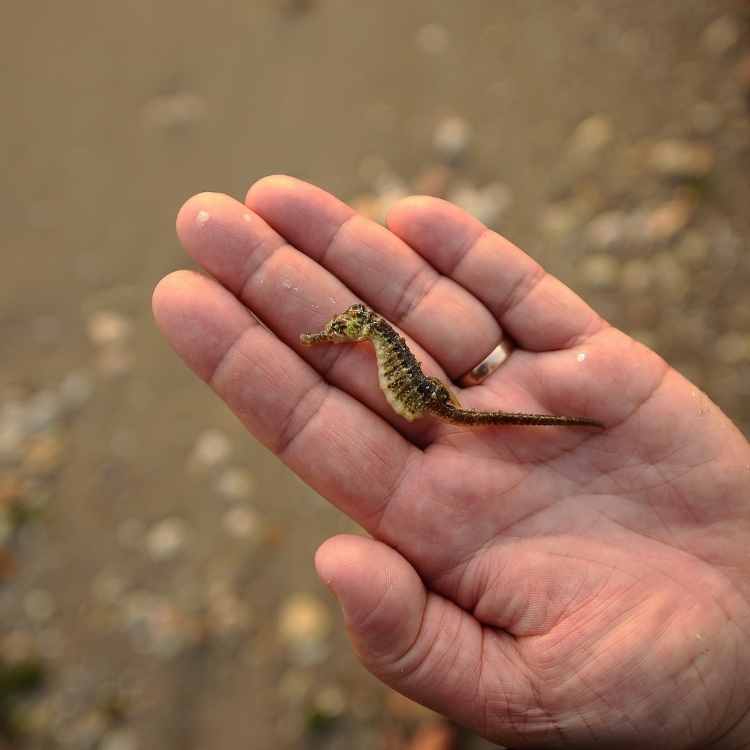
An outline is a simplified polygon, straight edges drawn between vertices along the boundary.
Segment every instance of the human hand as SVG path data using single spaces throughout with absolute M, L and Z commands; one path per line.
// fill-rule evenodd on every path
M 154 314 L 163 332 L 188 365 L 214 388 L 252 433 L 304 480 L 364 527 L 374 538 L 345 535 L 325 541 L 315 558 L 318 572 L 340 601 L 352 641 L 364 665 L 388 685 L 501 743 L 541 747 L 750 747 L 750 447 L 738 431 L 711 401 L 652 352 L 601 320 L 584 302 L 515 247 L 452 205 L 433 198 L 408 198 L 391 210 L 388 230 L 366 220 L 322 190 L 290 178 L 272 176 L 252 186 L 244 205 L 224 195 L 202 194 L 186 202 L 177 219 L 179 239 L 210 277 L 182 270 L 163 279 L 154 293 Z M 605 431 L 564 427 L 495 426 L 476 430 L 427 420 L 408 423 L 392 412 L 379 388 L 371 345 L 303 347 L 298 338 L 360 299 L 402 329 L 426 373 L 450 382 L 478 364 L 506 332 L 518 347 L 484 383 L 458 392 L 467 407 L 580 415 L 603 421 Z

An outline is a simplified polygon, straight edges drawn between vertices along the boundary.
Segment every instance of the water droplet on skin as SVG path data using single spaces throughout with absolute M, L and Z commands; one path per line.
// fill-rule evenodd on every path
M 206 224 L 210 219 L 210 214 L 204 210 L 200 210 L 196 216 L 196 222 L 202 226 Z

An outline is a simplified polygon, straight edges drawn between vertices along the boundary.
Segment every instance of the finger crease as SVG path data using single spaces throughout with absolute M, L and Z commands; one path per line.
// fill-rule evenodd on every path
M 322 266 L 327 267 L 327 258 L 332 248 L 342 232 L 354 219 L 359 218 L 359 214 L 352 212 L 343 222 L 338 225 L 329 238 L 321 252 L 316 260 Z
M 304 433 L 315 418 L 321 411 L 330 393 L 329 387 L 321 381 L 316 381 L 301 395 L 284 420 L 278 434 L 278 439 L 273 449 L 274 453 L 284 460 L 296 440 Z M 295 425 L 297 414 L 301 406 L 309 401 L 311 393 L 322 386 L 323 391 L 316 405 L 303 419 L 299 426 Z
M 398 326 L 417 308 L 434 288 L 441 277 L 430 267 L 425 265 L 420 267 L 404 285 L 398 300 L 393 307 L 392 320 Z
M 454 278 L 458 268 L 490 230 L 485 227 L 483 227 L 479 234 L 465 242 L 462 246 L 452 253 L 453 262 L 450 268 L 444 269 L 444 275 Z
M 545 277 L 546 273 L 542 267 L 537 264 L 532 270 L 522 275 L 521 277 L 504 296 L 504 302 L 500 305 L 500 309 L 495 312 L 498 319 L 501 319 L 508 314 L 525 300 L 532 293 Z

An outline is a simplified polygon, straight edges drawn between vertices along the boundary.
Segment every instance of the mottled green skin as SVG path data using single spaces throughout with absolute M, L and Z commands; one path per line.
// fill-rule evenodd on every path
M 472 426 L 498 424 L 581 426 L 603 427 L 600 423 L 586 418 L 498 411 L 481 411 L 462 408 L 455 396 L 445 384 L 437 378 L 425 376 L 418 362 L 404 340 L 385 319 L 361 304 L 355 304 L 329 321 L 320 333 L 300 335 L 301 342 L 306 345 L 321 343 L 341 343 L 371 340 L 375 348 L 378 365 L 380 386 L 390 404 L 398 414 L 410 421 L 417 419 L 428 413 L 448 422 Z

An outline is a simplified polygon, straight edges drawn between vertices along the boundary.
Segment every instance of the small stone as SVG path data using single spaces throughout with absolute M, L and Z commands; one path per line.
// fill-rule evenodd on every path
M 449 42 L 449 36 L 445 27 L 435 23 L 431 23 L 421 27 L 417 32 L 416 37 L 417 46 L 424 52 L 430 54 L 441 54 L 447 50 Z
M 249 498 L 253 495 L 255 487 L 255 479 L 251 472 L 244 468 L 232 467 L 223 471 L 217 482 L 217 489 L 220 494 L 229 499 L 234 500 L 241 500 Z
M 362 194 L 355 197 L 348 202 L 352 209 L 364 217 L 381 224 L 385 222 L 386 211 L 381 200 L 372 194 Z
M 653 257 L 652 261 L 655 279 L 658 283 L 661 289 L 675 299 L 681 299 L 686 294 L 690 287 L 690 280 L 688 275 L 677 260 L 673 252 L 663 252 Z
M 248 508 L 241 506 L 229 509 L 224 515 L 223 520 L 223 525 L 227 533 L 233 537 L 242 540 L 246 540 L 258 538 L 259 534 L 259 521 L 256 513 Z
M 674 139 L 667 139 L 654 144 L 650 150 L 649 164 L 656 172 L 666 177 L 680 179 L 699 179 L 707 177 L 714 168 L 716 159 L 713 147 L 709 143 Z
M 59 395 L 52 390 L 45 389 L 39 391 L 32 396 L 26 404 L 25 413 L 26 428 L 29 433 L 48 428 L 52 424 L 60 417 L 62 409 L 62 403 Z
M 55 603 L 51 595 L 48 591 L 41 589 L 34 589 L 26 593 L 23 600 L 24 611 L 29 619 L 37 623 L 43 623 L 49 620 L 53 615 L 55 611 Z
M 64 406 L 69 410 L 77 409 L 89 400 L 93 392 L 94 387 L 93 382 L 89 374 L 83 371 L 70 372 L 64 379 L 59 387 L 59 392 L 60 398 Z
M 159 561 L 171 559 L 178 554 L 186 542 L 188 534 L 188 527 L 182 519 L 172 517 L 163 520 L 154 525 L 148 532 L 146 541 L 148 551 L 152 559 Z
M 63 444 L 58 436 L 50 433 L 41 433 L 30 439 L 26 445 L 23 460 L 23 467 L 25 471 L 33 475 L 43 475 L 55 471 L 60 465 L 63 452 Z
M 101 750 L 137 750 L 138 746 L 135 734 L 132 730 L 126 729 L 117 729 L 103 737 L 98 747 Z
M 326 719 L 333 719 L 342 715 L 346 708 L 347 702 L 346 696 L 342 689 L 336 685 L 329 685 L 321 688 L 314 696 L 313 703 L 315 711 L 321 716 Z
M 467 151 L 472 135 L 472 130 L 467 120 L 458 116 L 451 116 L 445 118 L 438 123 L 433 136 L 433 145 L 436 151 L 442 158 L 450 163 L 459 160 Z
M 216 429 L 207 429 L 199 435 L 192 453 L 191 462 L 199 466 L 208 468 L 216 466 L 226 461 L 232 451 L 232 446 L 231 442 L 226 434 Z
M 313 594 L 299 593 L 290 596 L 283 605 L 279 617 L 279 633 L 282 640 L 287 646 L 291 658 L 299 665 L 310 665 L 322 662 L 328 654 L 326 640 L 331 629 L 330 615 L 327 608 Z
M 106 377 L 115 377 L 124 375 L 132 370 L 135 362 L 133 353 L 121 345 L 117 344 L 102 347 L 97 355 L 96 364 L 97 370 Z
M 722 335 L 716 342 L 716 352 L 719 359 L 726 364 L 733 365 L 745 362 L 750 361 L 750 334 L 737 331 L 731 331 Z
M 550 237 L 557 239 L 561 239 L 571 234 L 576 227 L 580 224 L 581 219 L 573 202 L 569 201 L 550 205 L 544 209 L 541 221 L 544 232 Z
M 611 122 L 608 118 L 602 115 L 593 115 L 580 122 L 574 131 L 569 146 L 570 151 L 574 156 L 582 158 L 590 157 L 597 153 L 611 141 L 613 130 Z
M 636 294 L 646 291 L 652 283 L 652 274 L 651 267 L 648 261 L 641 259 L 634 259 L 626 262 L 623 266 L 621 274 L 621 286 L 627 293 Z
M 250 623 L 251 619 L 247 605 L 232 592 L 224 590 L 211 592 L 209 613 L 211 633 L 221 636 L 228 636 L 246 629 Z
M 129 338 L 132 332 L 132 324 L 125 316 L 113 311 L 99 311 L 90 316 L 87 322 L 87 330 L 89 338 L 95 346 L 104 346 L 116 343 L 120 343 Z
M 594 217 L 589 223 L 586 229 L 588 238 L 592 245 L 599 249 L 606 249 L 612 246 L 622 239 L 625 233 L 627 225 L 625 213 L 615 210 L 604 212 Z
M 610 255 L 601 253 L 589 256 L 583 260 L 581 271 L 583 279 L 589 284 L 597 288 L 606 288 L 611 287 L 616 283 L 620 268 L 619 264 L 616 258 Z
M 430 167 L 416 177 L 413 184 L 414 192 L 418 194 L 440 197 L 445 196 L 449 183 L 453 176 L 453 171 L 448 165 L 438 164 Z
M 191 92 L 175 92 L 153 97 L 143 109 L 143 118 L 146 125 L 151 128 L 165 130 L 176 130 L 190 126 L 204 118 L 208 110 L 207 104 L 205 99 Z
M 411 740 L 407 750 L 453 750 L 456 746 L 457 736 L 457 732 L 456 728 L 444 720 L 438 720 L 420 725 Z
M 646 217 L 645 231 L 648 238 L 654 241 L 667 241 L 671 240 L 688 225 L 693 216 L 696 205 L 696 198 L 691 195 L 678 195 L 656 208 Z
M 0 461 L 16 461 L 20 456 L 22 443 L 25 437 L 24 420 L 12 417 L 8 417 L 0 412 Z
M 740 36 L 740 30 L 735 19 L 728 15 L 723 15 L 718 18 L 709 24 L 704 31 L 702 40 L 704 48 L 711 54 L 718 56 L 723 55 L 735 46 Z
M 480 189 L 467 184 L 459 185 L 447 195 L 448 200 L 472 215 L 485 225 L 489 226 L 494 225 L 510 205 L 511 201 L 510 189 L 502 183 L 494 182 Z

